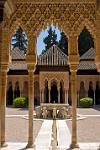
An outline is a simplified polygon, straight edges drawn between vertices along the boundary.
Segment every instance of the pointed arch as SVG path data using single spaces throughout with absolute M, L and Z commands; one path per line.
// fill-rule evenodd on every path
M 52 14 L 51 17 L 48 19 L 43 18 L 45 19 L 43 20 L 38 22 L 38 29 L 34 30 L 36 29 L 32 29 L 35 31 L 33 32 L 36 37 L 38 37 L 40 33 L 42 30 L 42 29 L 46 29 L 47 27 L 48 26 L 52 24 L 58 28 L 65 33 L 66 37 L 68 37 L 70 32 L 68 28 L 65 24 L 61 23 L 61 21 L 57 20 Z
M 86 26 L 85 25 L 80 33 L 80 35 L 78 37 L 78 46 L 79 54 L 82 55 L 91 48 L 94 48 L 94 39 L 92 35 Z
M 27 36 L 25 32 L 22 28 L 20 25 L 13 34 L 12 37 L 10 37 L 11 42 L 10 40 L 11 46 L 11 51 L 13 47 L 14 48 L 18 47 L 19 49 L 20 50 L 24 53 L 22 54 L 26 54 L 27 53 L 28 45 L 28 40 Z
M 80 25 L 79 23 L 79 27 L 78 27 L 76 32 L 78 36 L 79 34 L 80 36 L 80 34 L 84 28 L 85 26 L 90 33 L 94 39 L 95 41 L 96 36 L 96 32 L 94 23 L 90 22 L 88 19 L 84 19 L 83 22 L 82 20 Z

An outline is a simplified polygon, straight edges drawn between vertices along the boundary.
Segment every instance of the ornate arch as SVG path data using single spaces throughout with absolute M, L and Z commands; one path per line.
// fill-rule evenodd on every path
M 51 87 L 53 83 L 57 83 L 55 84 L 58 85 L 58 80 L 56 79 L 52 79 L 50 83 L 50 85 Z
M 12 27 L 10 29 L 10 37 L 11 37 L 15 34 L 19 27 L 21 27 L 23 31 L 24 31 L 27 36 L 27 40 L 29 36 L 29 32 L 26 30 L 25 25 L 24 25 L 18 21 L 16 21 Z
M 46 21 L 43 21 L 39 22 L 38 26 L 38 30 L 33 31 L 33 32 L 37 38 L 38 36 L 42 30 L 47 28 L 47 26 L 52 24 L 56 27 L 58 27 L 58 29 L 59 29 L 65 33 L 66 37 L 69 37 L 69 33 L 70 31 L 67 27 L 66 23 L 64 24 L 59 20 L 57 20 L 53 15 L 48 19 L 43 19 Z
M 94 39 L 95 41 L 96 35 L 95 27 L 94 23 L 90 22 L 88 19 L 84 19 L 79 25 L 79 27 L 78 27 L 76 32 L 78 36 L 84 28 L 85 27 L 86 27 Z

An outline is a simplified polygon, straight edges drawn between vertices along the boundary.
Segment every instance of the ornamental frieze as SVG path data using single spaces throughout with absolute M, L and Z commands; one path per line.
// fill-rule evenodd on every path
M 38 35 L 44 27 L 47 27 L 48 24 L 55 23 L 56 26 L 61 27 L 61 30 L 63 30 L 69 34 L 69 32 L 76 31 L 77 31 L 80 26 L 81 22 L 87 19 L 93 26 L 94 28 L 95 26 L 95 19 L 96 14 L 95 9 L 96 11 L 96 5 L 94 0 L 71 0 L 54 0 L 56 1 L 48 0 L 41 0 L 41 3 L 40 0 L 29 1 L 25 2 L 25 0 L 21 0 L 16 3 L 16 9 L 14 13 L 12 15 L 9 22 L 9 27 L 11 28 L 12 32 L 16 26 L 20 25 L 27 33 L 31 34 L 32 32 L 36 35 Z

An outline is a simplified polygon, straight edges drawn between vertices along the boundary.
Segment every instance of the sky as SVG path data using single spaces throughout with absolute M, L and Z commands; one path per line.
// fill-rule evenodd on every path
M 48 35 L 48 31 L 49 27 L 46 28 L 48 29 L 42 30 L 42 31 L 37 39 L 37 43 L 36 47 L 37 51 L 37 55 L 40 55 L 43 49 L 45 49 L 45 45 L 43 41 L 44 38 Z M 56 27 L 52 25 L 52 29 L 55 30 L 55 31 L 57 35 L 57 41 L 59 41 L 60 37 L 60 33 L 61 31 Z

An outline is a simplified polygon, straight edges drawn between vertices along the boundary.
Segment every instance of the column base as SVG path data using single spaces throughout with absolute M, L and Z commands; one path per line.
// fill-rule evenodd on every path
M 33 148 L 33 150 L 35 150 L 35 146 L 36 147 L 34 144 L 28 143 L 26 146 L 26 148 Z
M 1 147 L 7 147 L 9 145 L 5 142 L 1 142 Z
M 71 149 L 78 148 L 79 148 L 79 147 L 78 143 L 72 143 L 70 146 Z
M 53 146 L 49 147 L 49 150 L 60 150 L 60 148 L 58 147 L 51 147 Z

